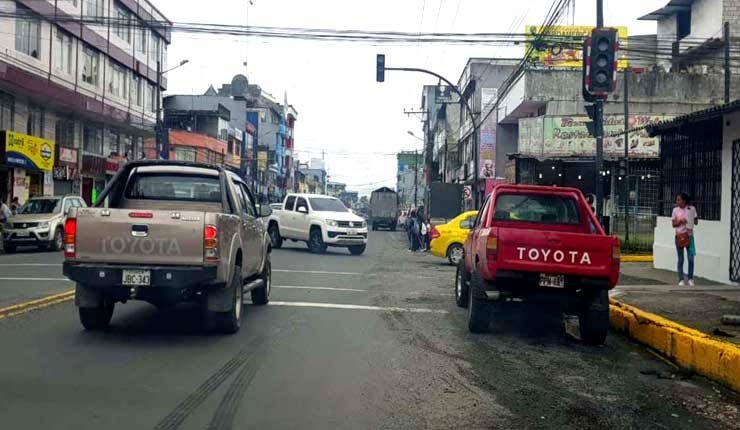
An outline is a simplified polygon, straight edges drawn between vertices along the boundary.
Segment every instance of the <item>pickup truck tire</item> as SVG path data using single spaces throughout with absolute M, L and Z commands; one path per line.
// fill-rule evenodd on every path
M 230 310 L 225 312 L 219 312 L 209 311 L 209 318 L 211 322 L 211 327 L 220 333 L 227 334 L 233 334 L 239 331 L 241 325 L 241 321 L 243 301 L 243 289 L 241 277 L 241 270 L 239 266 L 235 266 L 230 284 L 227 287 L 232 295 L 232 305 Z
M 448 247 L 447 252 L 447 258 L 451 265 L 456 266 L 461 262 L 464 257 L 464 250 L 463 246 L 457 243 L 454 243 Z
M 464 263 L 460 262 L 457 266 L 456 276 L 455 281 L 455 299 L 457 306 L 463 308 L 467 308 L 469 303 L 469 289 L 470 277 L 464 267 Z
M 586 293 L 581 304 L 581 310 L 579 314 L 579 327 L 581 340 L 586 344 L 595 345 L 600 345 L 604 343 L 607 336 L 609 321 L 609 310 L 608 291 L 604 289 Z
M 273 222 L 269 225 L 268 232 L 271 242 L 272 248 L 277 249 L 282 248 L 283 240 L 280 234 L 279 228 L 277 224 Z
M 271 284 L 271 262 L 269 256 L 268 256 L 266 261 L 262 273 L 259 275 L 263 282 L 262 286 L 251 291 L 251 300 L 254 305 L 266 305 L 269 301 L 269 296 Z
M 490 306 L 486 299 L 482 297 L 485 294 L 483 288 L 483 280 L 478 272 L 472 272 L 468 295 L 468 328 L 471 333 L 485 333 L 488 329 L 490 325 Z
M 63 249 L 64 245 L 64 234 L 62 229 L 61 228 L 57 228 L 54 234 L 53 240 L 52 241 L 50 245 L 50 248 L 55 251 L 60 251 Z
M 86 330 L 93 331 L 102 330 L 108 327 L 110 323 L 114 309 L 114 303 L 109 303 L 103 302 L 97 307 L 92 308 L 86 307 L 79 307 L 78 310 L 80 322 Z
M 366 249 L 366 245 L 355 245 L 353 246 L 349 246 L 348 248 L 351 254 L 354 255 L 360 255 L 364 253 Z
M 310 251 L 317 254 L 322 254 L 326 252 L 327 246 L 323 241 L 322 234 L 320 228 L 315 227 L 311 229 L 308 244 Z

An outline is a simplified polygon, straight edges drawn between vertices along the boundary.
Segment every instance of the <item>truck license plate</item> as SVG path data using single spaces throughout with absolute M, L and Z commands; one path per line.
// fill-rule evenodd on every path
M 354 229 L 349 229 L 347 232 L 348 235 L 356 235 L 357 233 L 358 232 Z
M 557 288 L 564 288 L 564 275 L 556 275 L 540 274 L 540 286 L 544 287 Z
M 15 233 L 17 237 L 29 237 L 30 235 L 31 234 L 27 231 L 18 231 Z
M 146 270 L 123 270 L 122 283 L 123 285 L 132 286 L 150 286 L 150 271 Z

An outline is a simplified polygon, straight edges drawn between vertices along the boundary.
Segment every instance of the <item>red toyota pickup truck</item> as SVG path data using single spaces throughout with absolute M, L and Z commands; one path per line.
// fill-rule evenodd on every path
M 579 316 L 580 336 L 585 343 L 600 344 L 605 341 L 608 327 L 608 290 L 614 288 L 618 281 L 620 260 L 620 244 L 617 238 L 606 235 L 580 190 L 571 188 L 513 185 L 499 185 L 494 189 L 481 209 L 464 245 L 464 259 L 458 266 L 455 284 L 456 301 L 459 306 L 468 308 L 468 327 L 471 332 L 483 332 L 488 329 L 493 310 L 512 299 L 534 299 L 557 300 L 566 306 L 565 312 Z

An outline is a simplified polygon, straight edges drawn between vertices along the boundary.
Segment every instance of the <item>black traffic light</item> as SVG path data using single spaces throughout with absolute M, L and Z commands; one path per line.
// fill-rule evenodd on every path
M 585 85 L 587 92 L 598 97 L 604 97 L 615 90 L 616 86 L 616 72 L 618 60 L 617 56 L 618 46 L 617 30 L 610 28 L 594 28 L 591 34 L 590 43 L 587 42 L 587 52 L 585 78 Z
M 383 54 L 377 54 L 376 65 L 376 81 L 379 82 L 384 82 L 385 68 L 385 55 Z

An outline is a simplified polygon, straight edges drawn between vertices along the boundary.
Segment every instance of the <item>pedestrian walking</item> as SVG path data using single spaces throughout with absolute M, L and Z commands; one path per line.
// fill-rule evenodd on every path
M 690 204 L 690 199 L 687 194 L 682 192 L 677 195 L 676 200 L 676 205 L 672 212 L 672 224 L 675 229 L 675 243 L 678 257 L 677 266 L 677 270 L 679 281 L 679 286 L 685 286 L 687 281 L 689 286 L 694 286 L 694 280 L 693 280 L 696 249 L 695 246 L 694 229 L 698 222 L 698 215 L 695 207 Z M 686 281 L 684 278 L 684 252 L 688 261 L 688 272 Z
M 408 239 L 409 243 L 409 250 L 414 250 L 414 225 L 416 217 L 415 215 L 415 211 L 412 210 L 407 218 L 406 229 Z
M 431 231 L 432 229 L 430 219 L 427 218 L 426 223 L 427 230 L 426 243 L 426 249 L 429 253 L 431 246 Z
M 13 214 L 10 208 L 5 202 L 5 201 L 7 197 L 3 195 L 1 199 L 0 197 L 0 223 L 4 224 L 5 223 L 13 216 Z

